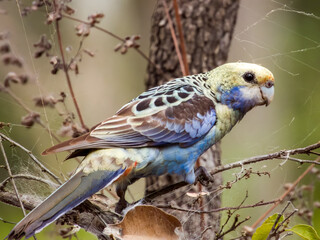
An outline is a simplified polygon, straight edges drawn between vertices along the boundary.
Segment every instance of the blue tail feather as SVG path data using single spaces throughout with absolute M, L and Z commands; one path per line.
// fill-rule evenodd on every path
M 43 202 L 32 211 L 23 219 L 17 224 L 7 237 L 8 240 L 15 239 L 21 239 L 24 235 L 27 239 L 40 231 L 46 226 L 51 223 L 70 210 L 77 206 L 89 197 L 106 186 L 111 184 L 120 177 L 125 170 L 125 168 L 121 168 L 115 171 L 99 171 L 93 172 L 87 175 L 80 171 L 71 178 L 71 179 L 61 186 Z

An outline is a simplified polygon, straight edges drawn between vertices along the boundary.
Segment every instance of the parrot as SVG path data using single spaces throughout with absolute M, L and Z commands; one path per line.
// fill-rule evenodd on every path
M 225 63 L 207 72 L 174 79 L 162 85 L 147 90 L 118 110 L 116 114 L 97 125 L 88 133 L 53 146 L 44 151 L 43 155 L 65 151 L 73 151 L 69 157 L 85 156 L 73 175 L 62 185 L 20 221 L 12 230 L 6 238 L 10 240 L 14 239 L 29 238 L 103 188 L 114 184 L 118 196 L 123 199 L 128 185 L 132 184 L 135 180 L 152 175 L 174 174 L 182 176 L 185 182 L 191 184 L 195 182 L 196 178 L 194 167 L 196 161 L 204 152 L 224 137 L 244 116 L 248 111 L 257 106 L 268 106 L 273 99 L 274 93 L 274 77 L 271 71 L 257 64 L 241 62 Z

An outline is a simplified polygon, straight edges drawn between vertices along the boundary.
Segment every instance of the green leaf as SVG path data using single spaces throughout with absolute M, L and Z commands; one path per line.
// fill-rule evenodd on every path
M 262 225 L 258 228 L 257 229 L 255 233 L 253 234 L 252 239 L 253 240 L 266 240 L 276 220 L 278 216 L 278 214 L 274 214 L 266 219 Z M 285 217 L 281 216 L 276 226 L 284 220 L 284 218 Z
M 303 224 L 293 226 L 291 229 L 286 229 L 286 231 L 290 231 L 298 235 L 304 239 L 305 240 L 320 240 L 320 238 L 316 231 L 312 226 Z

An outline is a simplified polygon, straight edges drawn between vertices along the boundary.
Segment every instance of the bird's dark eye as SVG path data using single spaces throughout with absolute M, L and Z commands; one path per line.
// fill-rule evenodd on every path
M 243 75 L 243 79 L 247 82 L 251 83 L 255 81 L 255 77 L 254 73 L 248 72 Z

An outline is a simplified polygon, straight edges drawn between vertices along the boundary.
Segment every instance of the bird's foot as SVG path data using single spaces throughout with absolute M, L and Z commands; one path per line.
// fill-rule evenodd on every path
M 212 182 L 213 184 L 214 180 L 210 173 L 208 173 L 208 171 L 203 167 L 201 166 L 199 167 L 195 170 L 196 182 L 200 182 L 202 186 L 208 187 Z
M 124 198 L 120 198 L 120 199 L 116 205 L 115 210 L 116 213 L 121 214 L 124 209 L 129 206 L 129 204 Z

